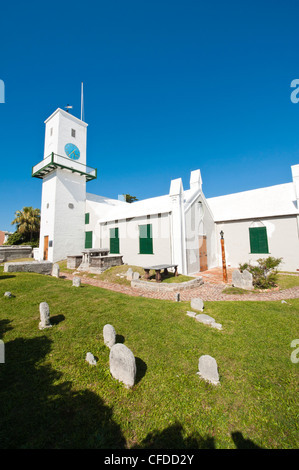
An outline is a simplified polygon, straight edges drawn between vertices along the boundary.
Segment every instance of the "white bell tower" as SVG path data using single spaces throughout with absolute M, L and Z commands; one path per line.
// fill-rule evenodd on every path
M 32 176 L 43 179 L 42 189 L 41 218 L 39 253 L 39 259 L 55 262 L 64 259 L 69 255 L 81 253 L 84 248 L 84 235 L 86 192 L 86 181 L 97 178 L 97 170 L 86 165 L 86 146 L 87 124 L 74 116 L 58 108 L 46 121 L 44 155 L 43 160 L 32 168 Z

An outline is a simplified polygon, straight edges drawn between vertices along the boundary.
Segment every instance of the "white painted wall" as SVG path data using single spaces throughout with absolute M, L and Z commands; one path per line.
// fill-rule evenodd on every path
M 44 158 L 45 158 L 53 152 L 58 155 L 68 158 L 65 153 L 64 148 L 67 143 L 73 143 L 80 149 L 80 159 L 75 161 L 77 162 L 86 165 L 86 150 L 87 128 L 88 125 L 74 116 L 58 108 L 45 122 L 46 126 L 45 131 L 45 135 Z M 72 129 L 76 130 L 76 136 L 72 137 Z
M 224 234 L 226 259 L 227 266 L 238 267 L 239 263 L 243 263 L 248 262 L 253 263 L 259 258 L 265 258 L 269 256 L 278 258 L 282 257 L 283 261 L 279 268 L 280 270 L 295 271 L 299 268 L 299 242 L 297 224 L 297 218 L 294 214 L 293 216 L 288 216 L 268 218 L 264 219 L 217 223 L 216 233 L 223 230 Z M 254 254 L 250 253 L 249 227 L 266 225 L 268 238 L 269 254 Z M 219 236 L 218 251 L 218 265 L 222 266 L 220 238 Z
M 66 172 L 65 170 L 57 169 L 43 180 L 42 195 L 41 227 L 40 234 L 40 259 L 43 259 L 44 240 L 44 236 L 48 235 L 53 245 L 48 251 L 48 257 L 49 261 L 55 262 L 66 258 L 66 256 L 74 254 L 80 254 L 84 248 L 85 236 L 84 231 L 85 209 L 85 189 L 86 183 L 84 177 L 78 174 Z M 71 209 L 70 205 L 74 206 Z
M 156 215 L 151 215 L 148 219 L 146 216 L 133 218 L 129 221 L 123 220 L 108 222 L 105 224 L 101 224 L 101 248 L 110 247 L 110 228 L 119 227 L 119 236 L 120 252 L 123 256 L 123 261 L 128 264 L 143 267 L 161 264 L 172 264 L 170 229 L 170 218 L 168 213 L 160 216 Z M 146 224 L 152 224 L 153 246 L 153 255 L 139 254 L 139 225 L 144 225 Z

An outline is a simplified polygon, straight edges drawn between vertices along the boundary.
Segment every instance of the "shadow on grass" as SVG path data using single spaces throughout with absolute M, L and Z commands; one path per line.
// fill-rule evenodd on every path
M 102 399 L 94 393 L 87 390 L 74 391 L 71 382 L 61 382 L 62 374 L 54 369 L 49 365 L 40 365 L 46 355 L 50 353 L 52 341 L 44 336 L 31 339 L 18 338 L 5 344 L 5 364 L 1 364 L 0 373 L 0 414 L 1 418 L 0 443 L 0 448 L 124 448 L 125 440 L 118 425 L 112 420 L 112 409 L 105 405 Z M 7 328 L 7 324 L 2 324 L 2 328 Z
M 5 343 L 5 364 L 0 364 L 0 414 L 1 418 L 0 437 L 0 448 L 5 449 L 39 448 L 50 449 L 60 448 L 69 449 L 91 448 L 98 449 L 126 449 L 126 443 L 120 425 L 113 421 L 113 409 L 106 405 L 98 395 L 88 390 L 74 390 L 72 382 L 67 381 L 62 382 L 62 373 L 53 369 L 50 364 L 44 362 L 46 357 L 51 351 L 52 340 L 44 336 L 29 339 L 21 338 Z M 142 442 L 130 449 L 215 449 L 215 439 L 209 436 L 203 437 L 196 432 L 186 437 L 181 423 L 176 423 L 163 430 L 150 433 Z M 234 432 L 231 436 L 237 448 L 242 449 L 248 448 L 253 449 L 259 448 L 250 439 L 244 439 L 241 432 Z M 138 374 L 137 383 L 146 374 L 146 365 L 141 359 L 136 358 Z M 0 320 L 0 339 L 3 334 L 11 329 L 10 320 Z
M 4 335 L 7 331 L 9 331 L 13 329 L 13 327 L 9 325 L 11 322 L 11 320 L 7 319 L 2 319 L 4 320 L 0 320 L 0 339 L 2 339 Z

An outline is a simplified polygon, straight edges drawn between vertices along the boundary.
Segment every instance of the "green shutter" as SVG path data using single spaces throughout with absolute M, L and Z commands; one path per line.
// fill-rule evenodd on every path
M 90 231 L 89 232 L 85 232 L 85 249 L 92 248 L 92 233 L 94 232 Z
M 251 253 L 264 254 L 269 253 L 267 236 L 267 232 L 266 227 L 258 227 L 254 228 L 249 228 L 250 238 L 250 243 Z
M 89 224 L 89 218 L 90 214 L 89 213 L 85 213 L 85 224 Z
M 139 250 L 140 254 L 153 254 L 153 248 L 152 231 L 152 227 L 151 223 L 146 225 L 140 225 L 139 228 Z
M 111 229 L 110 230 L 110 253 L 113 254 L 119 254 L 119 229 L 117 228 L 113 228 Z

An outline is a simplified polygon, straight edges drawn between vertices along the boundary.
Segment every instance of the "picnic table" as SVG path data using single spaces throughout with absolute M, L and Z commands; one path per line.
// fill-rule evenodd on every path
M 162 271 L 163 269 L 163 275 L 167 275 L 168 273 L 168 269 L 170 268 L 174 268 L 175 270 L 174 275 L 177 276 L 178 276 L 177 265 L 164 264 L 162 265 L 157 265 L 143 268 L 145 272 L 145 279 L 149 279 L 150 276 L 149 275 L 150 270 L 155 270 L 156 274 L 155 276 L 156 280 L 156 282 L 161 282 L 162 278 L 161 270 Z

